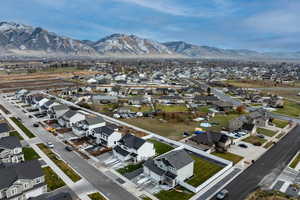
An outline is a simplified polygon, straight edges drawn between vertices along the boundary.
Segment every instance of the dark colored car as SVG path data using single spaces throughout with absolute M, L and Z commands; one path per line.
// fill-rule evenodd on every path
M 38 123 L 34 123 L 33 126 L 34 127 L 39 127 L 39 124 Z
M 249 147 L 245 144 L 239 144 L 238 146 L 242 148 L 247 148 Z
M 71 146 L 66 146 L 65 148 L 66 150 L 71 152 L 72 151 L 75 149 Z

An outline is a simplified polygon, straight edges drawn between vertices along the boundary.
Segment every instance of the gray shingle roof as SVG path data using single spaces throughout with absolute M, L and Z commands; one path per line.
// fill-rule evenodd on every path
M 88 118 L 85 120 L 88 125 L 92 125 L 99 124 L 105 122 L 103 118 L 101 117 L 96 117 L 94 118 Z
M 10 186 L 16 181 L 19 179 L 34 179 L 40 177 L 44 175 L 40 164 L 38 160 L 31 160 L 33 161 L 28 161 L 23 163 L 19 163 L 8 167 L 2 168 L 0 168 L 0 189 L 2 189 L 6 188 Z
M 180 169 L 185 166 L 193 162 L 195 162 L 194 161 L 185 150 L 173 150 L 175 151 L 171 151 L 156 158 L 156 159 L 161 160 L 165 163 L 165 164 L 170 165 L 176 169 Z
M 70 110 L 66 112 L 63 116 L 65 119 L 69 119 L 75 115 L 77 114 L 77 112 L 73 110 Z
M 10 129 L 10 128 L 7 123 L 1 123 L 0 126 L 0 133 L 8 132 Z
M 132 148 L 137 150 L 138 149 L 146 142 L 144 139 L 142 139 L 130 134 L 126 134 L 128 135 L 123 136 L 121 140 L 119 142 L 128 147 L 128 148 Z
M 94 129 L 95 133 L 97 134 L 98 133 L 102 133 L 108 136 L 109 136 L 113 133 L 115 132 L 114 129 L 111 128 L 107 126 L 102 126 L 104 127 L 99 127 Z
M 20 142 L 18 138 L 19 137 L 13 136 L 10 136 L 6 137 L 0 138 L 0 148 L 9 149 L 13 149 L 18 147 L 20 148 L 22 147 Z
M 54 106 L 51 108 L 55 111 L 64 110 L 68 110 L 69 108 L 69 107 L 63 104 L 61 104 L 59 105 Z

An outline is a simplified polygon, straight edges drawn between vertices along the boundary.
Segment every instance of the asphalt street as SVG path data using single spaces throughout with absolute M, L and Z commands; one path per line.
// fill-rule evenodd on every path
M 23 123 L 37 136 L 44 142 L 50 142 L 54 144 L 54 151 L 59 154 L 62 159 L 64 160 L 76 170 L 82 176 L 92 185 L 98 190 L 102 192 L 105 195 L 111 200 L 137 200 L 137 198 L 119 185 L 114 182 L 97 169 L 91 165 L 85 160 L 73 152 L 69 152 L 65 150 L 65 145 L 61 142 L 56 139 L 53 135 L 48 133 L 45 129 L 41 128 L 42 127 L 36 128 L 32 127 L 33 121 L 29 118 L 19 109 L 8 103 L 1 97 L 0 100 L 2 105 L 4 105 L 14 115 L 21 118 Z
M 234 200 L 244 200 L 250 193 L 254 191 L 260 186 L 268 185 L 273 182 L 275 178 L 279 175 L 289 162 L 292 158 L 298 151 L 300 147 L 300 126 L 298 125 L 288 134 L 275 145 L 260 158 L 251 166 L 247 169 L 230 183 L 225 189 L 229 190 L 229 195 L 227 199 Z

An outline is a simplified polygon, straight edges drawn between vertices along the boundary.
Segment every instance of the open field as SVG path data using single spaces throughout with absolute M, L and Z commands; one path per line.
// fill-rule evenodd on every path
M 292 101 L 286 101 L 284 102 L 284 106 L 283 108 L 279 108 L 275 111 L 273 112 L 276 113 L 288 116 L 295 117 L 299 117 L 300 113 L 300 104 Z
M 71 167 L 62 160 L 58 159 L 58 158 L 46 145 L 42 144 L 38 144 L 37 146 L 55 163 L 73 182 L 76 182 L 80 180 L 81 178 Z
M 194 175 L 191 179 L 187 181 L 187 183 L 195 187 L 199 186 L 215 174 L 221 170 L 222 170 L 222 167 L 212 162 L 199 157 L 195 155 L 191 155 L 192 159 L 196 160 L 195 161 L 194 166 Z
M 51 191 L 55 190 L 62 187 L 66 185 L 64 181 L 49 167 L 46 167 L 42 169 L 44 173 L 45 177 L 45 181 L 47 185 L 48 189 L 48 192 Z
M 188 109 L 184 104 L 182 105 L 162 105 L 158 104 L 157 106 L 156 104 L 156 109 L 159 110 L 161 110 L 163 112 L 187 112 L 188 110 Z
M 298 96 L 298 93 L 300 93 L 300 89 L 286 88 L 278 89 L 280 88 L 276 89 L 278 88 L 272 90 L 270 89 L 262 89 L 261 91 L 265 93 L 275 94 L 276 95 L 281 96 L 285 98 L 294 100 L 299 101 L 300 101 L 300 96 Z
M 229 152 L 222 153 L 218 152 L 213 152 L 212 155 L 214 155 L 218 157 L 220 157 L 233 162 L 235 164 L 239 162 L 239 161 L 243 159 L 243 157 Z
M 249 195 L 250 196 L 245 199 L 248 200 L 295 200 L 298 198 L 291 198 L 286 195 L 286 194 L 276 191 L 266 191 L 258 190 L 253 193 Z
M 273 81 L 265 80 L 229 80 L 224 82 L 234 86 L 242 88 L 266 88 L 279 87 L 277 88 L 284 87 L 282 88 L 291 87 L 289 88 L 299 87 L 300 82 L 288 83 L 290 84 L 281 83 L 277 83 Z
M 156 133 L 163 136 L 167 137 L 171 139 L 179 140 L 183 138 L 183 133 L 186 132 L 193 132 L 198 123 L 191 121 L 189 124 L 176 122 L 168 121 L 162 121 L 158 119 L 154 118 L 134 118 L 132 119 L 123 119 L 123 121 L 136 126 Z
M 207 130 L 211 131 L 215 131 L 217 132 L 222 130 L 222 128 L 228 128 L 230 120 L 234 119 L 240 116 L 238 115 L 240 114 L 234 113 L 231 114 L 223 115 L 218 114 L 213 118 L 209 121 L 213 126 L 209 128 L 204 128 Z

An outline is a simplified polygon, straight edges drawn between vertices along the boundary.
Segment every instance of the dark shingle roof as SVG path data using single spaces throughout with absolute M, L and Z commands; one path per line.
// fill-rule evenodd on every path
M 10 186 L 16 181 L 19 179 L 34 179 L 40 177 L 44 175 L 40 164 L 38 160 L 31 160 L 33 161 L 28 161 L 23 163 L 19 163 L 8 167 L 2 168 L 0 168 L 0 189 L 2 189 L 6 188 Z
M 130 154 L 131 153 L 123 149 L 119 146 L 116 146 L 114 149 L 116 152 L 124 156 L 126 156 Z
M 108 136 L 112 134 L 113 132 L 114 134 L 114 129 L 111 128 L 107 126 L 102 126 L 104 127 L 99 127 L 94 129 L 94 130 L 96 134 L 98 133 L 102 133 Z
M 44 194 L 40 196 L 36 197 L 32 197 L 27 200 L 72 200 L 72 198 L 70 194 L 68 193 L 60 193 L 58 194 L 49 196 L 48 194 Z
M 0 138 L 0 148 L 11 149 L 17 148 L 17 147 L 21 148 L 22 147 L 20 142 L 18 138 L 19 137 L 13 136 L 10 136 L 6 137 Z
M 105 122 L 103 118 L 101 117 L 95 117 L 93 118 L 88 118 L 85 120 L 88 125 L 92 125 L 99 124 Z
M 121 143 L 129 148 L 132 148 L 137 150 L 138 149 L 146 142 L 144 139 L 142 139 L 130 134 L 126 134 L 128 135 L 123 136 L 121 140 L 120 139 L 120 143 Z
M 54 106 L 51 108 L 55 111 L 64 110 L 68 110 L 69 108 L 69 107 L 63 104 L 61 104 L 59 105 Z
M 64 118 L 69 119 L 75 115 L 77 114 L 77 112 L 73 110 L 70 110 L 66 112 L 63 116 Z
M 176 169 L 180 169 L 185 166 L 195 161 L 188 155 L 188 154 L 185 150 L 181 149 L 182 150 L 177 150 L 171 151 L 156 158 L 157 159 L 163 161 L 165 164 L 170 165 Z
M 207 132 L 205 133 L 199 134 L 194 136 L 191 138 L 190 139 L 190 140 L 195 142 L 199 144 L 211 145 L 215 144 L 215 143 L 220 141 L 222 134 L 220 133 L 211 132 Z
M 161 176 L 162 175 L 166 172 L 165 171 L 155 165 L 154 161 L 151 159 L 147 160 L 144 164 L 144 166 L 145 166 L 149 169 L 156 174 Z
M 1 123 L 0 126 L 0 133 L 8 132 L 10 129 L 10 128 L 7 123 Z

